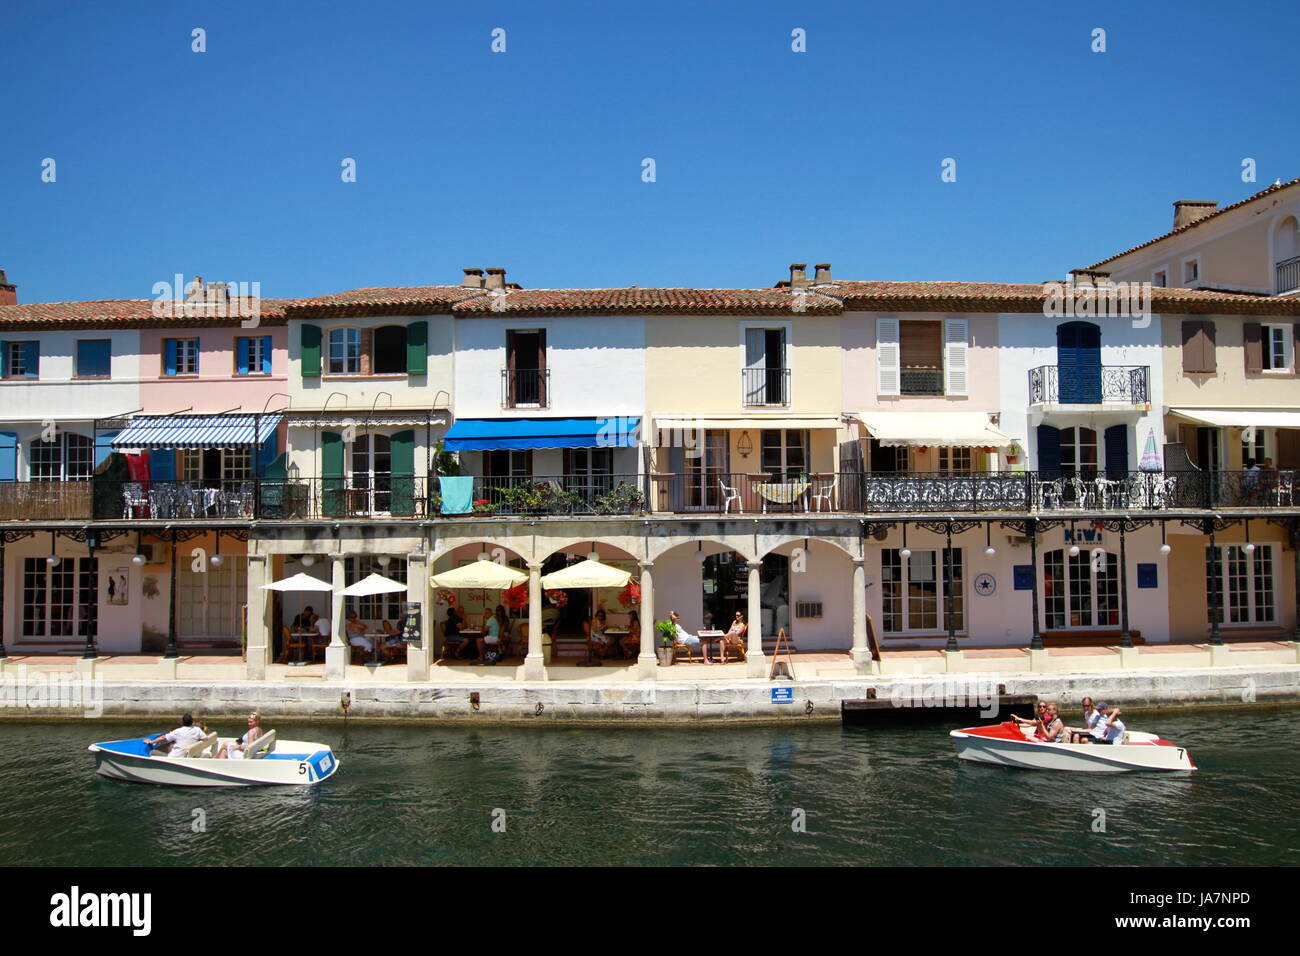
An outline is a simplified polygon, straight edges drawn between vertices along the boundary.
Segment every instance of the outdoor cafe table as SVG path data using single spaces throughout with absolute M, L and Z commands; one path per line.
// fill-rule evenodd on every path
M 726 632 L 719 630 L 701 630 L 696 633 L 701 640 L 706 661 L 708 658 L 708 643 L 717 642 L 720 646 L 725 636 Z
M 631 633 L 629 628 L 607 628 L 603 631 L 610 640 L 610 646 L 617 645 L 626 655 L 626 650 L 623 645 L 623 640 Z
M 766 513 L 768 502 L 780 504 L 792 504 L 800 500 L 810 486 L 811 482 L 806 480 L 795 480 L 782 482 L 764 481 L 755 481 L 753 486 L 757 493 L 764 499 L 763 512 Z

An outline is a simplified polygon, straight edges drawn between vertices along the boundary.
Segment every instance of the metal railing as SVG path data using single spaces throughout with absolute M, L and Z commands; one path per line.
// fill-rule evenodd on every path
M 943 369 L 931 367 L 905 367 L 900 368 L 900 394 L 907 395 L 939 396 L 945 394 Z
M 790 403 L 790 368 L 775 368 L 755 367 L 741 369 L 743 402 L 747 406 L 784 406 Z
M 709 471 L 692 474 L 555 475 L 512 478 L 473 477 L 469 516 L 573 515 L 842 513 L 847 514 L 1015 512 L 1026 513 L 1298 508 L 1297 471 L 1252 469 L 1248 471 L 1104 472 L 821 473 L 776 475 Z M 262 479 L 222 482 L 160 481 L 0 482 L 0 521 L 96 520 L 101 521 L 228 521 L 325 519 L 370 520 L 465 517 L 443 514 L 439 478 L 381 475 L 344 478 Z
M 1049 365 L 1030 369 L 1029 374 L 1030 404 L 1056 403 L 1063 404 L 1125 404 L 1140 405 L 1149 403 L 1149 366 L 1074 366 L 1066 367 Z
M 550 369 L 513 369 L 505 368 L 501 370 L 502 394 L 502 408 L 533 407 L 549 408 L 550 382 Z
M 1276 289 L 1276 294 L 1282 294 L 1300 289 L 1300 255 L 1280 262 L 1275 265 Z

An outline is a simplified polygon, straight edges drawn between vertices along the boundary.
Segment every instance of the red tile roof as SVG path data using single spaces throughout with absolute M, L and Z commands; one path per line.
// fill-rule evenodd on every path
M 242 317 L 238 314 L 244 300 L 233 300 L 229 307 L 235 314 L 218 315 L 204 314 L 201 306 L 191 315 L 186 315 L 184 304 L 175 304 L 177 315 L 158 315 L 154 313 L 155 300 L 128 299 L 5 305 L 0 306 L 0 329 L 57 328 L 89 328 L 118 327 L 131 329 L 149 327 L 191 327 L 234 326 L 240 324 Z M 285 323 L 285 309 L 295 300 L 275 299 L 260 299 L 259 313 L 265 325 L 280 325 Z
M 791 314 L 793 297 L 787 292 L 775 289 L 708 289 L 631 287 L 608 289 L 532 289 L 509 292 L 505 295 L 485 294 L 456 305 L 452 311 L 459 316 L 570 314 Z M 838 301 L 819 294 L 809 294 L 804 299 L 804 312 L 815 314 L 834 314 L 841 311 Z
M 293 303 L 292 314 L 294 318 L 308 318 L 320 316 L 354 316 L 400 314 L 435 314 L 449 312 L 452 305 L 484 294 L 484 290 L 454 286 L 421 286 L 417 287 L 383 287 L 358 289 L 327 295 L 297 300 Z
M 1248 197 L 1194 221 L 1093 264 L 1089 269 L 1095 269 L 1131 253 L 1155 244 L 1175 235 L 1183 233 L 1228 212 L 1250 203 L 1260 198 L 1293 186 L 1300 183 L 1300 177 L 1287 182 L 1274 184 Z

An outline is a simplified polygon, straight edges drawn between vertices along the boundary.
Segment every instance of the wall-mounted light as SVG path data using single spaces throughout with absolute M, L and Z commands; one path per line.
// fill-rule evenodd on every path
M 1161 541 L 1160 552 L 1164 555 L 1168 555 L 1172 549 L 1166 540 L 1166 522 L 1161 521 Z
M 737 444 L 737 449 L 740 453 L 742 457 L 747 459 L 753 451 L 753 443 L 748 430 L 742 432 Z
M 912 553 L 907 544 L 907 522 L 902 522 L 902 530 L 903 546 L 899 553 L 901 557 L 905 559 L 910 558 Z
M 1071 546 L 1068 550 L 1069 555 L 1072 557 L 1078 556 L 1080 552 L 1076 539 L 1076 529 L 1075 522 L 1071 520 Z
M 301 557 L 301 564 L 305 567 L 310 567 L 314 565 L 316 558 L 312 555 L 308 554 Z
M 1242 550 L 1247 554 L 1251 554 L 1255 551 L 1256 547 L 1253 542 L 1250 541 L 1250 523 L 1249 519 L 1245 519 L 1245 534 L 1246 542 L 1243 546 Z
M 215 552 L 210 558 L 210 562 L 213 567 L 220 567 L 224 560 L 220 553 L 221 534 L 217 531 L 216 536 L 216 545 Z
M 132 563 L 138 566 L 143 566 L 146 562 L 146 557 L 142 554 L 135 554 L 131 559 Z
M 986 544 L 985 555 L 991 557 L 996 555 L 996 550 L 991 543 L 991 522 L 986 523 Z
M 696 560 L 702 565 L 708 556 L 702 551 L 702 541 L 697 542 L 697 551 Z
M 377 557 L 377 562 L 380 567 L 387 568 L 391 562 L 391 556 L 384 554 Z

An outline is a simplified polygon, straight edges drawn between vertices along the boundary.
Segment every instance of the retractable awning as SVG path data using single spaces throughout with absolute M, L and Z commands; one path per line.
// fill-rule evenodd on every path
M 980 412 L 862 412 L 858 416 L 870 435 L 886 446 L 1003 447 L 1014 444 L 1012 438 L 1004 434 L 991 424 L 987 414 Z
M 1269 427 L 1300 428 L 1300 410 L 1288 410 L 1273 408 L 1171 408 L 1170 413 L 1181 418 L 1200 424 L 1219 427 Z
M 445 435 L 444 446 L 447 451 L 517 450 L 524 449 L 612 447 L 636 447 L 640 436 L 640 417 L 612 417 L 607 418 L 551 419 L 463 419 L 455 422 Z
M 260 445 L 276 431 L 283 417 L 281 413 L 271 412 L 261 415 L 254 414 L 150 416 L 137 417 L 110 442 L 113 449 L 205 449 Z

